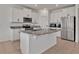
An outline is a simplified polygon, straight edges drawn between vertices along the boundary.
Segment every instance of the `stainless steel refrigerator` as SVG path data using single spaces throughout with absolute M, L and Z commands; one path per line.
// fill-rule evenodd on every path
M 76 35 L 75 36 L 76 32 L 75 34 L 76 30 L 76 20 L 75 16 L 68 16 L 66 17 L 61 17 L 62 23 L 62 24 L 61 37 L 66 40 L 71 41 L 75 41 L 75 37 Z

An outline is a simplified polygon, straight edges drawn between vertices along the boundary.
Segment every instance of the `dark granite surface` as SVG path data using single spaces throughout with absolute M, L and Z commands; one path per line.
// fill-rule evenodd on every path
M 49 29 L 43 29 L 41 30 L 37 30 L 33 31 L 35 30 L 30 30 L 22 31 L 20 32 L 31 34 L 37 35 L 41 35 L 53 33 L 60 31 L 62 30 L 60 29 L 51 29 L 53 30 Z

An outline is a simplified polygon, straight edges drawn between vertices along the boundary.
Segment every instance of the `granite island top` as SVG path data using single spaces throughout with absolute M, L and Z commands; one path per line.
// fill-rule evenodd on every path
M 49 29 L 41 29 L 43 30 L 39 30 L 33 31 L 35 30 L 29 30 L 21 31 L 21 32 L 30 34 L 37 35 L 41 35 L 53 33 L 60 31 L 62 30 L 60 29 L 51 29 L 53 30 Z

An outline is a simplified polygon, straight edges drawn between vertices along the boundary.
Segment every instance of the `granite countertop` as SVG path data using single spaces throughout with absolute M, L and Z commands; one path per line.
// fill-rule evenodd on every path
M 47 34 L 54 33 L 58 31 L 61 31 L 61 29 L 51 29 L 53 30 L 49 29 L 43 29 L 45 30 L 41 29 L 43 30 L 35 30 L 37 31 L 31 30 L 22 31 L 20 32 L 31 34 L 38 35 L 42 35 Z
M 22 28 L 22 26 L 10 26 L 11 29 L 17 29 Z

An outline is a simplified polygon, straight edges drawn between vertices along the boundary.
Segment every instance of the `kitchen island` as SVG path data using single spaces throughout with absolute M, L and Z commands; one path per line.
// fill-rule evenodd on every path
M 21 31 L 20 34 L 20 48 L 22 53 L 27 54 L 37 54 L 42 53 L 53 46 L 57 43 L 57 37 L 61 35 L 61 30 L 54 30 L 46 29 L 48 30 L 45 29 L 43 30 L 36 30 L 38 31 L 31 30 Z

